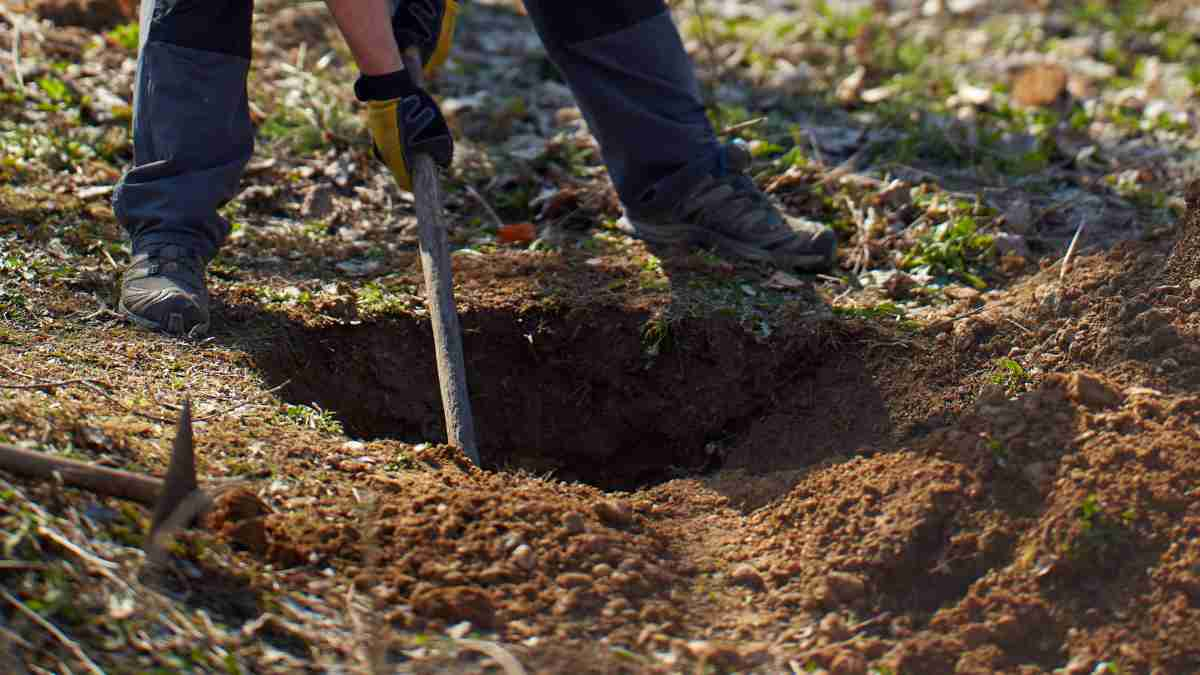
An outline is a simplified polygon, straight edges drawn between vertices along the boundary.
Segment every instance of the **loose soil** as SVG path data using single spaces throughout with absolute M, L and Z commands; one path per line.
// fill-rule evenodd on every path
M 841 673 L 1200 673 L 1200 184 L 1191 190 L 1185 219 L 1170 234 L 1082 252 L 1064 275 L 1058 255 L 1021 265 L 986 294 L 971 293 L 912 323 L 833 310 L 815 278 L 770 285 L 773 273 L 689 251 L 650 250 L 596 225 L 597 238 L 547 251 L 511 246 L 453 258 L 471 390 L 485 461 L 481 469 L 446 445 L 416 253 L 402 244 L 412 220 L 375 210 L 360 243 L 278 215 L 286 197 L 266 195 L 212 269 L 215 320 L 211 337 L 196 344 L 145 333 L 108 316 L 115 273 L 105 257 L 121 236 L 108 207 L 76 197 L 56 172 L 45 183 L 5 192 L 0 218 L 0 253 L 20 252 L 31 271 L 70 259 L 70 269 L 32 281 L 0 322 L 0 440 L 156 474 L 164 470 L 178 401 L 194 400 L 200 473 L 223 490 L 215 510 L 167 543 L 169 566 L 156 568 L 140 553 L 148 514 L 138 507 L 0 474 L 6 545 L 0 571 L 5 591 L 48 616 L 110 672 L 216 672 L 233 664 L 244 672 L 503 672 L 503 655 L 538 673 L 818 672 Z M 74 653 L 10 602 L 0 606 L 0 637 L 23 664 L 61 670 Z M 252 182 L 285 185 L 300 173 L 284 161 L 252 171 Z M 340 212 L 343 232 L 360 216 Z

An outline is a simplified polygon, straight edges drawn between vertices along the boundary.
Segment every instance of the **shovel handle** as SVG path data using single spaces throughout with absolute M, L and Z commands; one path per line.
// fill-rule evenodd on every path
M 418 225 L 420 257 L 424 275 L 428 307 L 433 330 L 434 347 L 448 442 L 459 448 L 479 467 L 480 462 L 467 386 L 461 331 L 453 295 L 452 267 L 448 250 L 447 231 L 442 208 L 442 198 L 437 169 L 432 158 L 423 152 L 409 159 L 409 168 L 412 179 Z M 402 53 L 405 67 L 417 85 L 422 87 L 423 75 L 419 51 L 413 47 Z

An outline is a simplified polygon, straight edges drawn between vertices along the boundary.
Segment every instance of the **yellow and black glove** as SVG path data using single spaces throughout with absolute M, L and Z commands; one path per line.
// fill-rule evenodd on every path
M 454 0 L 400 0 L 392 19 L 393 32 L 401 51 L 412 46 L 418 47 L 421 54 L 424 73 L 427 79 L 443 64 L 448 55 L 453 37 L 458 9 L 458 2 Z
M 437 104 L 429 94 L 414 84 L 407 71 L 402 70 L 377 76 L 362 75 L 355 83 L 355 92 L 358 99 L 368 104 L 368 124 L 374 143 L 375 153 L 390 169 L 398 185 L 403 189 L 412 191 L 412 184 L 409 168 L 409 158 L 421 153 L 429 154 L 436 164 L 444 168 L 451 164 L 453 157 L 453 140 L 446 122 Z

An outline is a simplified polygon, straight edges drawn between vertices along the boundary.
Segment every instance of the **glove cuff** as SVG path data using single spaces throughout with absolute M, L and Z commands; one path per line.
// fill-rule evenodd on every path
M 404 69 L 381 75 L 360 75 L 354 86 L 355 95 L 359 101 L 376 101 L 391 100 L 408 96 L 419 92 L 409 73 Z

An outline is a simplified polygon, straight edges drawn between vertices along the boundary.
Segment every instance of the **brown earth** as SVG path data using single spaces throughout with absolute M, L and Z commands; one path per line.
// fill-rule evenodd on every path
M 547 352 L 570 358 L 577 379 L 606 378 L 608 394 L 623 401 L 630 391 L 668 391 L 653 371 L 670 368 L 681 387 L 631 422 L 594 413 L 595 433 L 529 413 L 547 402 L 511 402 L 510 415 L 556 431 L 541 441 L 515 435 L 507 448 L 551 448 L 577 434 L 579 462 L 612 440 L 609 426 L 653 435 L 667 408 L 696 428 L 669 434 L 639 450 L 647 461 L 663 462 L 714 429 L 726 429 L 727 464 L 717 472 L 618 493 L 511 472 L 478 471 L 446 448 L 421 449 L 414 457 L 423 470 L 395 479 L 351 460 L 338 465 L 345 481 L 379 493 L 365 531 L 352 524 L 355 506 L 335 500 L 318 511 L 277 512 L 264 521 L 270 559 L 285 565 L 325 560 L 371 594 L 396 630 L 437 633 L 462 620 L 493 631 L 513 647 L 521 662 L 545 672 L 573 671 L 580 657 L 538 645 L 605 643 L 667 653 L 726 672 L 807 662 L 838 673 L 866 672 L 869 664 L 907 673 L 1090 672 L 1101 661 L 1119 662 L 1123 672 L 1190 672 L 1200 666 L 1200 524 L 1195 339 L 1200 295 L 1164 283 L 1185 280 L 1190 249 L 1180 247 L 1163 274 L 1164 246 L 1132 244 L 1079 260 L 1062 285 L 1055 268 L 1019 283 L 977 315 L 889 342 L 873 331 L 845 329 L 836 344 L 825 343 L 825 363 L 763 390 L 731 373 L 798 362 L 792 340 L 764 353 L 702 324 L 678 329 L 705 340 L 681 340 L 649 372 L 636 367 L 635 320 L 603 312 L 576 317 L 588 339 L 548 338 Z M 358 382 L 368 394 L 349 417 L 352 428 L 368 430 L 374 417 L 429 397 L 415 382 L 380 393 L 379 374 L 420 359 L 415 328 L 391 325 L 358 336 L 296 332 L 267 359 L 304 358 L 305 370 L 336 375 L 340 383 L 323 394 L 331 404 L 348 402 Z M 465 320 L 497 349 L 486 358 L 511 365 L 512 386 L 561 398 L 567 377 L 520 348 L 518 332 L 468 312 Z M 1036 386 L 1015 395 L 980 375 L 977 353 L 1029 353 L 1049 371 Z M 595 672 L 670 672 L 671 663 L 628 662 L 606 655 Z M 740 359 L 738 368 L 695 374 L 720 345 Z M 624 458 L 619 469 L 573 465 L 579 477 L 601 484 L 630 469 Z M 476 375 L 482 401 L 510 399 L 496 374 Z M 950 385 L 983 379 L 982 393 L 969 402 Z M 600 397 L 562 414 L 568 421 L 585 410 L 603 411 L 609 400 Z M 913 411 L 917 391 L 933 403 Z M 434 659 L 428 668 L 467 668 Z M 758 399 L 748 410 L 740 396 Z
M 915 327 L 833 314 L 808 280 L 747 315 L 706 306 L 697 290 L 747 281 L 759 295 L 764 274 L 677 251 L 662 254 L 666 286 L 644 282 L 645 247 L 628 241 L 610 249 L 536 252 L 502 247 L 482 258 L 454 258 L 471 386 L 487 463 L 477 469 L 451 448 L 422 442 L 444 437 L 414 252 L 393 247 L 380 255 L 388 275 L 348 281 L 333 269 L 363 248 L 270 225 L 264 208 L 255 231 L 231 242 L 212 277 L 217 317 L 210 340 L 195 344 L 154 336 L 112 321 L 95 306 L 111 293 L 113 274 L 94 243 L 120 240 L 110 209 L 73 198 L 68 180 L 57 172 L 24 204 L 3 203 L 0 236 L 45 259 L 70 257 L 78 267 L 28 290 L 28 307 L 0 323 L 0 435 L 21 442 L 132 469 L 162 472 L 175 400 L 196 400 L 198 453 L 205 478 L 240 480 L 196 530 L 180 533 L 170 550 L 175 567 L 143 586 L 166 598 L 173 628 L 104 630 L 124 612 L 83 592 L 111 580 L 93 559 L 74 591 L 75 612 L 100 618 L 67 627 L 108 669 L 213 671 L 217 665 L 162 664 L 156 638 L 184 653 L 212 638 L 178 619 L 196 608 L 238 636 L 224 646 L 264 645 L 261 672 L 320 671 L 315 654 L 362 665 L 362 648 L 405 672 L 499 672 L 500 660 L 467 648 L 440 649 L 439 636 L 467 634 L 501 645 L 531 673 L 793 672 L 866 673 L 1200 673 L 1200 186 L 1176 239 L 1129 242 L 1075 259 L 1065 277 L 1051 258 L 986 295 L 967 297 Z M 76 491 L 11 479 L 31 502 L 94 535 L 89 545 L 136 570 L 146 513 Z M 59 544 L 37 549 L 13 527 L 0 571 L 6 590 L 45 607 L 57 601 L 23 576 L 80 556 Z M 0 641 L 16 633 L 31 664 L 57 669 L 70 650 L 5 604 Z M 307 6 L 281 15 L 299 46 L 327 32 Z M 380 316 L 368 310 L 367 280 L 416 305 Z M 291 181 L 287 159 L 252 176 L 264 185 Z M 370 232 L 373 245 L 398 240 L 404 222 Z M 267 301 L 307 293 L 318 297 L 310 304 Z M 117 636 L 136 646 L 135 662 Z M 3 510 L 17 499 L 4 487 Z

